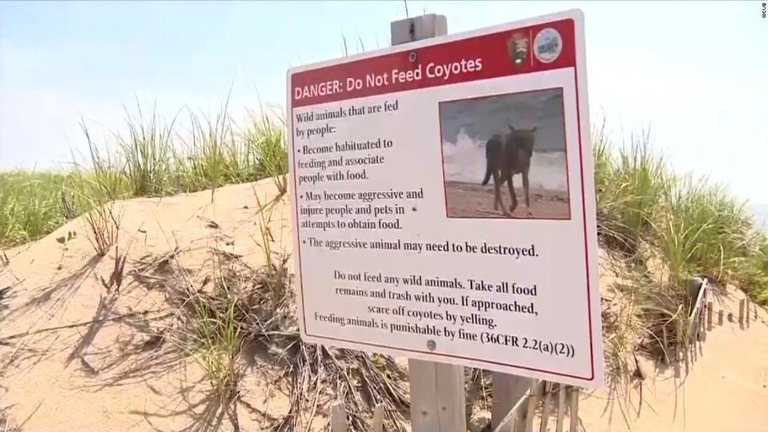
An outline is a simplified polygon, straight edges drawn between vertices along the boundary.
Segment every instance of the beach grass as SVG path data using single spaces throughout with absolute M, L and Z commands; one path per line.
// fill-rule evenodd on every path
M 147 113 L 139 107 L 133 115 L 126 109 L 127 135 L 116 137 L 115 142 L 94 142 L 84 122 L 81 126 L 88 145 L 86 160 L 73 159 L 74 169 L 57 172 L 15 170 L 0 173 L 0 246 L 16 246 L 41 238 L 71 219 L 115 200 L 136 197 L 163 196 L 207 190 L 214 192 L 220 186 L 274 178 L 280 192 L 286 193 L 288 164 L 283 124 L 266 114 L 248 114 L 246 124 L 239 125 L 231 118 L 228 98 L 219 113 L 209 118 L 190 110 L 180 111 L 177 117 L 164 121 L 155 112 Z M 667 264 L 669 282 L 694 274 L 707 274 L 720 281 L 736 283 L 760 302 L 768 302 L 768 282 L 766 275 L 768 242 L 764 233 L 758 230 L 745 205 L 720 186 L 694 174 L 682 175 L 674 173 L 662 155 L 652 148 L 648 134 L 633 135 L 621 145 L 609 142 L 602 128 L 594 132 L 595 182 L 598 193 L 598 214 L 601 237 L 610 248 L 620 251 L 636 265 L 645 266 L 649 258 L 643 251 L 650 247 Z M 187 114 L 191 128 L 180 134 L 177 119 Z
M 680 174 L 673 171 L 661 153 L 652 147 L 649 134 L 630 135 L 628 142 L 619 144 L 608 141 L 604 126 L 593 132 L 599 240 L 617 260 L 621 280 L 609 288 L 609 307 L 603 311 L 606 370 L 610 394 L 609 403 L 627 404 L 626 398 L 639 376 L 642 383 L 645 377 L 634 355 L 639 351 L 659 362 L 669 364 L 680 349 L 674 340 L 687 340 L 687 331 L 696 293 L 690 290 L 692 277 L 704 277 L 721 286 L 730 284 L 742 289 L 755 301 L 764 305 L 768 303 L 768 236 L 755 226 L 755 221 L 745 205 L 721 186 L 693 173 Z
M 148 115 L 139 109 L 138 114 L 126 116 L 128 134 L 116 137 L 114 142 L 95 142 L 85 124 L 81 124 L 88 151 L 85 157 L 73 157 L 73 168 L 63 171 L 0 171 L 0 247 L 13 247 L 44 237 L 67 221 L 114 200 L 138 197 L 154 197 L 209 190 L 215 193 L 215 189 L 224 185 L 251 182 L 266 178 L 274 178 L 280 190 L 287 193 L 287 154 L 283 137 L 283 125 L 265 113 L 250 115 L 247 124 L 239 125 L 231 118 L 226 103 L 220 112 L 211 119 L 188 109 L 191 128 L 182 135 L 176 127 L 175 119 L 165 123 L 154 112 Z
M 661 153 L 654 149 L 647 134 L 629 136 L 629 142 L 616 146 L 606 140 L 602 128 L 594 134 L 595 182 L 598 193 L 598 218 L 602 239 L 613 249 L 621 251 L 633 264 L 645 269 L 655 258 L 664 264 L 663 283 L 680 286 L 683 280 L 693 275 L 708 276 L 723 284 L 731 283 L 743 289 L 764 305 L 768 300 L 768 254 L 768 236 L 756 226 L 755 218 L 749 212 L 746 201 L 739 200 L 722 186 L 694 173 L 679 174 L 673 171 Z
M 620 261 L 623 274 L 622 283 L 612 287 L 615 294 L 610 312 L 604 313 L 607 373 L 610 386 L 617 395 L 626 394 L 635 373 L 632 355 L 639 348 L 657 359 L 670 358 L 661 337 L 685 328 L 692 306 L 688 280 L 694 276 L 706 276 L 722 285 L 731 284 L 743 290 L 757 303 L 768 304 L 768 237 L 758 229 L 746 206 L 721 186 L 693 173 L 684 175 L 674 172 L 662 155 L 651 144 L 651 137 L 645 133 L 631 135 L 625 143 L 610 142 L 602 127 L 593 133 L 598 213 L 598 232 L 601 245 Z M 84 161 L 73 157 L 73 168 L 58 172 L 14 170 L 0 173 L 0 248 L 10 248 L 40 239 L 75 217 L 84 216 L 85 234 L 97 254 L 104 255 L 117 240 L 122 212 L 119 200 L 135 197 L 154 197 L 210 190 L 212 202 L 218 187 L 272 178 L 281 196 L 287 193 L 288 162 L 283 123 L 264 113 L 248 115 L 243 125 L 233 121 L 227 101 L 219 113 L 209 118 L 187 109 L 191 128 L 182 131 L 176 117 L 166 122 L 153 112 L 126 116 L 128 133 L 112 142 L 95 142 L 84 122 L 81 126 L 89 148 Z M 222 393 L 227 393 L 238 379 L 231 359 L 242 343 L 236 307 L 243 308 L 239 299 L 226 293 L 215 317 L 209 315 L 210 305 L 193 302 L 190 333 L 196 336 L 192 349 Z M 264 261 L 270 263 L 276 260 L 268 253 Z

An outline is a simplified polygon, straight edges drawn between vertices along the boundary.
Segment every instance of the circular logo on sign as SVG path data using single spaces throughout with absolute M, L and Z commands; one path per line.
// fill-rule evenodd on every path
M 559 56 L 562 50 L 562 38 L 558 31 L 552 28 L 545 28 L 538 33 L 534 38 L 533 49 L 535 57 L 540 61 L 544 63 L 550 63 L 556 60 Z

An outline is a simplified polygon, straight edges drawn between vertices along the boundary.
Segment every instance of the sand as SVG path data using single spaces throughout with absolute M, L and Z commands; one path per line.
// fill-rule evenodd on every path
M 749 328 L 741 329 L 739 323 L 729 323 L 727 318 L 722 326 L 717 325 L 716 312 L 713 329 L 708 334 L 688 375 L 682 370 L 682 381 L 674 379 L 674 372 L 661 366 L 654 374 L 654 365 L 648 363 L 644 369 L 652 372 L 643 389 L 643 403 L 639 406 L 640 397 L 637 390 L 631 392 L 630 407 L 625 417 L 616 405 L 606 413 L 607 392 L 601 391 L 582 396 L 580 403 L 580 417 L 586 431 L 595 432 L 676 432 L 680 431 L 715 432 L 768 432 L 768 314 L 760 307 L 758 320 L 752 319 Z M 724 296 L 714 302 L 714 311 L 724 310 L 726 317 L 729 312 L 738 313 L 738 299 L 743 298 L 745 294 L 729 287 Z
M 494 210 L 494 188 L 492 182 L 485 186 L 477 184 L 458 182 L 446 182 L 446 189 L 447 211 L 448 217 L 457 218 L 504 218 L 501 208 Z M 518 205 L 511 217 L 517 218 L 566 220 L 570 218 L 570 209 L 567 193 L 563 191 L 553 191 L 542 189 L 531 188 L 529 195 L 531 202 L 531 214 L 527 215 L 525 204 L 524 191 L 518 178 L 515 189 Z M 512 202 L 506 184 L 501 187 L 503 205 L 508 209 Z
M 169 312 L 161 295 L 128 281 L 113 304 L 104 305 L 108 296 L 98 277 L 108 277 L 114 264 L 114 249 L 101 260 L 94 259 L 94 252 L 85 237 L 81 221 L 75 220 L 42 240 L 7 252 L 10 263 L 0 268 L 0 288 L 11 287 L 7 310 L 0 312 L 0 408 L 7 407 L 10 420 L 29 431 L 59 431 L 88 430 L 111 431 L 191 430 L 205 412 L 206 383 L 202 368 L 192 359 L 181 359 L 162 349 L 155 354 L 136 351 L 164 321 L 152 319 Z M 669 372 L 648 380 L 641 418 L 633 422 L 633 431 L 682 431 L 685 410 L 685 430 L 704 432 L 739 431 L 765 431 L 768 424 L 768 329 L 765 311 L 761 311 L 761 318 L 746 331 L 731 323 L 714 329 L 676 402 Z M 271 181 L 267 180 L 255 184 L 228 186 L 216 191 L 213 205 L 210 191 L 161 199 L 136 199 L 122 203 L 125 213 L 118 250 L 128 251 L 127 274 L 142 256 L 167 252 L 175 247 L 199 251 L 212 246 L 241 255 L 249 264 L 258 266 L 264 261 L 258 241 L 258 199 L 265 203 L 278 195 Z M 274 383 L 270 364 L 254 363 L 243 383 L 243 399 L 266 416 L 285 416 L 289 404 L 280 386 Z M 274 239 L 271 245 L 274 251 L 291 253 L 292 245 L 287 197 L 283 197 L 273 209 L 270 226 Z M 588 431 L 609 431 L 600 393 L 582 398 L 581 418 Z M 535 192 L 538 214 L 563 214 L 565 205 L 543 192 Z M 457 186 L 450 191 L 455 196 L 471 196 L 483 202 L 474 209 L 492 207 L 490 191 Z M 242 430 L 262 430 L 264 423 L 256 413 L 240 411 Z M 73 229 L 80 234 L 64 253 L 55 238 Z M 202 266 L 203 253 L 185 255 L 185 267 Z M 628 431 L 619 413 L 615 413 L 610 431 Z M 89 325 L 91 319 L 130 315 L 121 319 Z M 734 297 L 741 294 L 732 292 L 723 301 L 723 307 L 734 307 Z M 601 286 L 609 282 L 607 271 L 601 271 Z M 122 374 L 136 365 L 142 366 L 129 377 Z M 228 430 L 226 421 L 218 430 Z M 219 226 L 213 229 L 210 220 Z
M 116 303 L 105 313 L 99 305 L 107 295 L 98 277 L 108 278 L 114 263 L 114 250 L 98 262 L 79 221 L 75 220 L 38 242 L 6 252 L 11 262 L 3 271 L 3 285 L 13 285 L 9 314 L 3 318 L 0 339 L 24 332 L 88 322 L 96 318 L 133 313 L 140 314 L 127 319 L 96 325 L 84 325 L 12 339 L 13 345 L 0 347 L 0 406 L 11 406 L 12 419 L 18 424 L 25 422 L 24 430 L 41 431 L 97 430 L 102 431 L 188 430 L 201 419 L 208 404 L 202 403 L 208 387 L 201 367 L 192 359 L 181 359 L 169 349 L 153 354 L 140 353 L 127 357 L 121 353 L 139 348 L 163 322 L 152 319 L 168 312 L 162 295 L 131 284 L 122 288 Z M 211 246 L 241 255 L 250 265 L 259 266 L 264 260 L 256 240 L 257 198 L 267 203 L 277 195 L 271 181 L 259 184 L 233 186 L 215 191 L 215 204 L 211 204 L 211 192 L 205 192 L 160 199 L 137 199 L 125 202 L 120 245 L 134 260 L 149 254 L 161 254 L 174 248 L 200 250 Z M 287 399 L 268 382 L 270 375 L 269 365 L 256 365 L 247 376 L 244 395 L 250 404 L 270 415 L 285 415 L 288 407 Z M 273 250 L 290 253 L 292 244 L 288 216 L 289 205 L 285 196 L 272 215 Z M 58 271 L 61 247 L 54 239 L 70 230 L 76 230 L 80 236 L 68 246 Z M 259 430 L 261 425 L 255 415 L 240 415 L 243 430 Z M 186 257 L 185 267 L 199 267 L 203 258 L 192 253 Z M 208 220 L 214 220 L 221 228 L 210 229 Z M 141 368 L 127 376 L 121 375 L 137 366 Z M 136 265 L 128 262 L 126 274 Z M 218 430 L 228 430 L 226 421 Z

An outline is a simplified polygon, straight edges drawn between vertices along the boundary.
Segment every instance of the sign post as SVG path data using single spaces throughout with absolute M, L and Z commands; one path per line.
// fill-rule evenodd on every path
M 288 142 L 298 289 L 297 298 L 302 338 L 307 342 L 394 355 L 410 358 L 413 431 L 465 431 L 463 365 L 494 371 L 494 392 L 519 393 L 533 377 L 592 389 L 604 386 L 597 264 L 596 206 L 587 98 L 583 16 L 580 11 L 568 11 L 447 37 L 445 16 L 432 15 L 392 23 L 392 47 L 332 61 L 294 68 L 287 72 Z
M 416 432 L 440 431 L 453 432 L 467 432 L 466 381 L 463 366 L 413 359 L 409 359 L 410 402 L 412 430 Z M 396 46 L 447 35 L 447 19 L 444 15 L 427 14 L 417 17 L 391 22 L 391 45 Z

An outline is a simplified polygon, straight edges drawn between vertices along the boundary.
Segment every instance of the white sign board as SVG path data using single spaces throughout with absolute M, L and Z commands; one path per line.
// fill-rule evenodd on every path
M 597 264 L 596 208 L 586 86 L 584 24 L 582 12 L 571 11 L 472 32 L 442 37 L 289 70 L 287 75 L 288 141 L 301 333 L 305 341 L 432 361 L 464 365 L 594 388 L 604 386 Z

